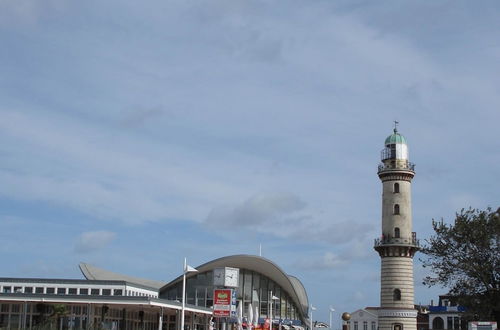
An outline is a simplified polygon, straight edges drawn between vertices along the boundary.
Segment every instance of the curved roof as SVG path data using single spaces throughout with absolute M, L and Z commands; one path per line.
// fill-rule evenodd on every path
M 158 290 L 166 284 L 166 282 L 152 280 L 133 277 L 131 276 L 119 274 L 99 268 L 89 264 L 85 263 L 80 263 L 79 267 L 82 272 L 84 276 L 87 280 L 119 280 L 146 287 L 150 288 L 154 290 Z
M 289 294 L 294 303 L 298 306 L 303 317 L 307 319 L 307 313 L 309 304 L 306 291 L 302 283 L 296 277 L 287 275 L 281 268 L 271 261 L 263 257 L 252 255 L 233 255 L 216 259 L 196 267 L 199 272 L 204 272 L 212 270 L 219 267 L 231 267 L 249 269 L 261 273 L 274 281 Z M 159 290 L 163 291 L 183 280 L 181 275 L 177 278 L 170 282 Z M 187 277 L 194 276 L 196 274 L 187 274 Z
M 400 134 L 398 133 L 397 129 L 394 129 L 394 133 L 387 137 L 385 141 L 385 145 L 394 144 L 407 144 L 406 138 Z

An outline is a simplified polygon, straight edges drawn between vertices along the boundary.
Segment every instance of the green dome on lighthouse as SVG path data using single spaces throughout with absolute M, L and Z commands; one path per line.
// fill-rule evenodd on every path
M 407 144 L 406 138 L 400 134 L 398 132 L 396 128 L 394 128 L 394 133 L 387 137 L 385 141 L 385 145 L 394 144 Z

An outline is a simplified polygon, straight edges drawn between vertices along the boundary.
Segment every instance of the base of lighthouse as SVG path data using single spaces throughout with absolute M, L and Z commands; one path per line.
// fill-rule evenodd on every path
M 417 330 L 417 310 L 411 309 L 380 309 L 378 319 L 378 330 Z

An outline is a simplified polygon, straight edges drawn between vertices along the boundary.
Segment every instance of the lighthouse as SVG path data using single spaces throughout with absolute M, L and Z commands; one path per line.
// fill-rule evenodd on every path
M 419 246 L 416 234 L 412 229 L 411 184 L 415 174 L 414 165 L 409 162 L 408 146 L 405 137 L 397 131 L 397 121 L 393 133 L 386 138 L 384 148 L 381 152 L 381 163 L 378 167 L 378 175 L 382 183 L 382 232 L 380 237 L 375 240 L 374 248 L 378 253 L 381 259 L 381 280 L 380 307 L 378 318 L 379 330 L 416 330 L 417 311 L 414 307 L 413 259 L 415 252 L 419 250 Z

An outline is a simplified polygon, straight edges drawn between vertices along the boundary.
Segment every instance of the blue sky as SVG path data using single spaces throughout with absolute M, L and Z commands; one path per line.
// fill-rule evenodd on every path
M 379 258 L 372 247 L 381 227 L 381 186 L 376 171 L 385 137 L 391 133 L 394 119 L 400 122 L 399 130 L 409 140 L 410 158 L 417 165 L 413 188 L 413 226 L 421 240 L 430 236 L 432 218 L 450 220 L 460 208 L 498 206 L 500 173 L 500 19 L 500 4 L 495 1 L 385 1 L 263 0 L 80 1 L 0 0 L 0 236 L 1 276 L 81 278 L 77 265 L 81 260 L 120 273 L 167 281 L 180 274 L 184 256 L 193 267 L 218 257 L 233 254 L 258 254 L 261 243 L 263 255 L 303 281 L 318 318 L 327 322 L 329 305 L 341 312 L 379 304 Z M 428 303 L 447 290 L 420 285 L 426 273 L 415 258 L 416 302 Z

